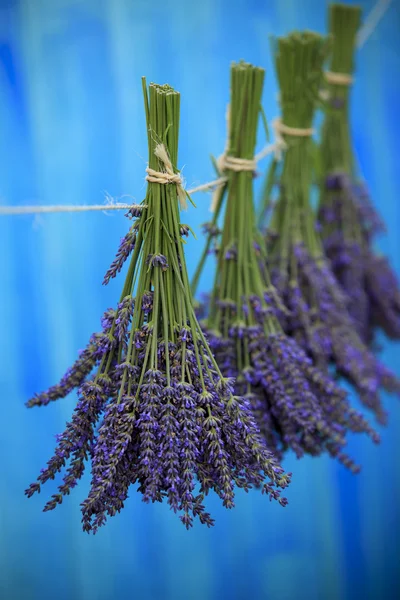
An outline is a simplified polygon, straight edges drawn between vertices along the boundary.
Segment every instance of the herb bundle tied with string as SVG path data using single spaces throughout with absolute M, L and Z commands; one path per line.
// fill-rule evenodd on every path
M 110 517 L 123 508 L 130 486 L 136 484 L 145 501 L 161 501 L 165 499 L 187 527 L 192 525 L 193 517 L 210 526 L 214 522 L 203 506 L 204 496 L 213 488 L 228 509 L 233 507 L 234 486 L 248 490 L 253 484 L 285 506 L 286 499 L 280 497 L 279 488 L 285 488 L 291 479 L 276 462 L 260 436 L 246 400 L 233 395 L 233 381 L 223 377 L 195 317 L 186 267 L 182 237 L 188 235 L 189 227 L 180 223 L 178 199 L 184 202 L 185 195 L 176 166 L 177 162 L 180 95 L 170 87 L 151 84 L 148 91 L 143 80 L 149 149 L 148 186 L 144 203 L 126 215 L 135 220 L 105 278 L 106 283 L 119 272 L 125 260 L 131 255 L 128 271 L 118 307 L 104 314 L 101 333 L 93 335 L 86 348 L 59 384 L 29 400 L 28 406 L 44 405 L 66 395 L 76 387 L 79 391 L 79 401 L 64 432 L 59 436 L 55 453 L 39 476 L 26 492 L 29 497 L 69 464 L 59 490 L 45 506 L 45 511 L 55 508 L 82 476 L 86 462 L 90 457 L 92 474 L 91 487 L 88 498 L 81 504 L 84 530 L 94 532 Z M 196 480 L 201 486 L 195 494 Z M 87 378 L 95 368 L 94 377 Z
M 346 295 L 349 311 L 362 339 L 369 344 L 374 343 L 375 332 L 379 327 L 391 339 L 400 339 L 400 286 L 387 258 L 376 253 L 373 246 L 376 235 L 383 231 L 384 227 L 371 202 L 365 184 L 357 180 L 355 160 L 353 151 L 349 119 L 349 103 L 351 87 L 353 80 L 356 35 L 360 22 L 361 11 L 359 7 L 340 4 L 332 4 L 329 11 L 329 27 L 334 39 L 330 70 L 326 74 L 326 82 L 329 101 L 325 113 L 320 148 L 321 178 L 319 212 L 324 247 L 332 269 Z
M 312 137 L 312 124 L 323 76 L 323 65 L 330 49 L 330 39 L 311 32 L 296 33 L 278 39 L 275 60 L 280 89 L 281 119 L 281 130 L 286 146 L 282 163 L 273 163 L 271 168 L 278 181 L 278 198 L 272 213 L 267 233 L 268 263 L 272 270 L 272 280 L 283 299 L 288 312 L 282 314 L 285 331 L 299 343 L 320 368 L 326 370 L 330 362 L 334 365 L 337 373 L 347 378 L 355 387 L 364 405 L 373 411 L 379 422 L 385 422 L 386 414 L 382 406 L 379 392 L 380 388 L 395 392 L 400 392 L 400 383 L 393 374 L 380 364 L 359 337 L 347 308 L 346 299 L 332 273 L 325 257 L 314 212 L 311 205 L 311 194 L 316 156 L 315 146 Z
M 257 229 L 253 199 L 254 153 L 264 75 L 264 70 L 240 61 L 231 67 L 231 94 L 229 114 L 229 138 L 226 151 L 218 162 L 227 179 L 225 186 L 216 192 L 214 218 L 207 228 L 208 233 L 205 249 L 192 283 L 195 291 L 211 241 L 217 239 L 217 265 L 206 318 L 202 321 L 213 351 L 224 375 L 236 378 L 236 393 L 248 399 L 268 446 L 280 458 L 286 450 L 291 449 L 301 458 L 305 453 L 316 456 L 326 451 L 355 472 L 358 468 L 342 450 L 348 430 L 367 433 L 378 439 L 363 417 L 350 408 L 345 392 L 336 385 L 327 374 L 320 371 L 297 343 L 284 334 L 278 318 L 285 310 L 269 278 L 264 240 Z M 224 216 L 220 231 L 216 224 L 224 207 Z

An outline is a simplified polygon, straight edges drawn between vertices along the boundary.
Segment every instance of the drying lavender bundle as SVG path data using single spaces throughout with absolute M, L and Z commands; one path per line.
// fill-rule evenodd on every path
M 334 4 L 330 6 L 329 18 L 330 30 L 334 37 L 333 49 L 330 70 L 325 74 L 328 88 L 329 104 L 323 125 L 320 152 L 322 175 L 319 213 L 324 247 L 332 269 L 347 297 L 349 311 L 363 340 L 367 343 L 373 342 L 375 329 L 379 327 L 391 338 L 400 339 L 400 286 L 387 258 L 376 254 L 372 245 L 375 235 L 384 229 L 363 184 L 356 181 L 353 151 L 349 123 L 349 94 L 353 79 L 356 32 L 359 26 L 361 10 L 356 6 Z
M 280 100 L 282 113 L 279 128 L 286 144 L 283 160 L 278 170 L 279 180 L 279 197 L 272 213 L 268 237 L 268 263 L 272 269 L 272 279 L 290 313 L 285 318 L 285 331 L 298 342 L 321 368 L 326 368 L 331 361 L 339 374 L 345 376 L 355 387 L 363 403 L 374 412 L 380 423 L 386 420 L 379 394 L 380 387 L 395 392 L 400 392 L 400 383 L 395 376 L 380 364 L 361 340 L 347 311 L 346 300 L 325 259 L 322 246 L 310 200 L 315 152 L 311 135 L 314 112 L 322 79 L 322 67 L 328 51 L 329 41 L 316 34 L 309 32 L 301 34 L 297 33 L 278 39 L 276 55 L 276 67 L 280 88 Z
M 188 234 L 188 226 L 179 223 L 178 199 L 185 201 L 180 175 L 175 167 L 177 161 L 180 95 L 170 87 L 151 84 L 148 91 L 143 81 L 149 146 L 148 188 L 145 200 L 139 208 L 132 209 L 129 216 L 136 219 L 121 245 L 116 258 L 105 278 L 105 284 L 119 272 L 125 260 L 131 255 L 130 264 L 117 310 L 106 311 L 102 323 L 102 331 L 92 337 L 87 347 L 59 384 L 29 400 L 28 406 L 44 405 L 79 388 L 79 401 L 64 432 L 59 436 L 55 453 L 39 476 L 25 493 L 29 496 L 40 490 L 41 486 L 69 464 L 58 492 L 49 500 L 44 510 L 54 509 L 82 476 L 86 461 L 90 458 L 92 474 L 91 488 L 87 498 L 82 504 L 83 530 L 95 532 L 105 522 L 106 515 L 113 516 L 123 508 L 130 486 L 136 484 L 145 501 L 167 501 L 188 529 L 196 515 L 205 524 L 212 525 L 213 521 L 202 505 L 204 497 L 212 488 L 228 509 L 233 506 L 235 486 L 248 490 L 253 484 L 285 506 L 277 488 L 285 488 L 291 479 L 276 462 L 260 436 L 246 399 L 233 395 L 233 382 L 222 375 L 195 317 L 184 256 L 182 237 Z M 199 494 L 195 494 L 196 477 L 200 484 Z
M 203 323 L 213 351 L 224 375 L 236 378 L 236 393 L 247 398 L 251 404 L 258 423 L 269 447 L 279 456 L 290 447 L 299 458 L 306 453 L 316 456 L 326 451 L 354 471 L 359 469 L 342 450 L 347 430 L 368 432 L 377 441 L 377 437 L 362 417 L 350 408 L 345 393 L 328 376 L 317 369 L 296 342 L 285 335 L 276 316 L 283 308 L 276 291 L 270 283 L 266 262 L 264 241 L 257 230 L 253 202 L 254 152 L 264 74 L 264 70 L 242 62 L 231 67 L 230 135 L 227 150 L 219 161 L 227 178 L 226 186 L 217 193 L 218 200 L 213 221 L 208 228 L 206 248 L 192 284 L 196 286 L 211 241 L 218 237 L 217 267 L 206 319 Z M 223 204 L 226 205 L 221 234 L 216 233 L 216 220 Z

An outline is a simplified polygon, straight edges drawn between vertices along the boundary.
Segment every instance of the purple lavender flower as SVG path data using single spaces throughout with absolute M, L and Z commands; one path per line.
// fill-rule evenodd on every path
M 225 259 L 228 260 L 236 260 L 237 258 L 237 248 L 234 247 L 236 246 L 229 246 L 225 251 Z
M 183 237 L 188 237 L 189 235 L 190 229 L 188 225 L 184 224 L 180 224 L 180 235 Z
M 119 303 L 118 308 L 116 313 L 114 335 L 116 339 L 120 342 L 127 342 L 127 337 L 129 325 L 132 318 L 134 307 L 134 300 L 129 294 Z
M 345 105 L 345 101 L 342 98 L 334 97 L 330 99 L 330 104 L 334 109 L 338 110 L 342 109 Z
M 122 508 L 131 484 L 137 483 L 145 501 L 162 501 L 165 496 L 172 509 L 182 513 L 182 521 L 189 528 L 195 515 L 204 523 L 211 526 L 213 522 L 203 506 L 204 495 L 213 488 L 228 508 L 233 507 L 234 485 L 248 489 L 251 485 L 260 486 L 272 497 L 280 499 L 273 486 L 286 487 L 290 479 L 276 463 L 260 438 L 252 416 L 244 400 L 232 395 L 233 389 L 228 380 L 223 381 L 213 367 L 212 360 L 205 354 L 206 348 L 201 342 L 196 352 L 189 328 L 186 329 L 180 344 L 170 346 L 168 356 L 172 380 L 169 386 L 164 342 L 158 345 L 159 369 L 146 371 L 142 384 L 138 385 L 139 377 L 129 373 L 126 365 L 111 371 L 109 377 L 110 385 L 92 383 L 84 384 L 74 418 L 60 438 L 53 458 L 38 479 L 38 484 L 32 484 L 26 493 L 30 497 L 50 478 L 54 478 L 70 459 L 71 463 L 59 492 L 46 504 L 45 511 L 55 508 L 83 474 L 84 464 L 90 454 L 92 461 L 92 481 L 89 496 L 82 504 L 83 530 L 96 532 L 98 527 Z M 196 478 L 201 482 L 200 495 L 193 495 Z M 146 356 L 142 351 L 138 366 L 143 372 Z M 189 379 L 179 381 L 184 366 L 184 359 Z M 202 356 L 202 369 L 198 369 L 197 352 Z M 99 422 L 98 435 L 94 438 L 95 425 Z M 114 396 L 115 384 L 119 387 L 118 395 Z M 129 468 L 125 469 L 127 456 L 129 456 Z
M 206 235 L 213 237 L 216 237 L 220 235 L 221 231 L 216 224 L 215 224 L 211 222 L 207 222 L 202 225 L 202 232 Z
M 159 267 L 164 271 L 168 269 L 169 268 L 167 260 L 165 256 L 161 254 L 149 254 L 146 260 L 146 264 L 149 264 L 153 267 Z
M 127 217 L 131 219 L 136 219 L 141 216 L 144 207 L 139 205 L 135 205 L 131 207 L 125 215 Z
M 116 276 L 121 270 L 125 262 L 134 249 L 136 242 L 136 230 L 134 225 L 131 228 L 124 238 L 122 238 L 117 254 L 115 259 L 106 273 L 103 281 L 103 285 L 107 285 L 111 279 L 116 277 Z
M 365 281 L 366 292 L 370 301 L 371 318 L 373 326 L 381 328 L 390 339 L 400 339 L 400 288 L 399 283 L 386 257 L 374 255 L 372 252 L 369 252 L 366 266 Z
M 144 293 L 142 297 L 142 309 L 144 313 L 145 314 L 146 314 L 150 313 L 153 307 L 153 303 L 154 295 L 152 291 L 144 292 Z
M 71 367 L 67 371 L 61 379 L 59 383 L 51 387 L 46 391 L 36 395 L 25 403 L 27 407 L 40 406 L 46 405 L 50 402 L 63 398 L 80 386 L 93 369 L 98 361 L 106 354 L 112 342 L 111 331 L 116 318 L 116 312 L 110 309 L 104 313 L 102 320 L 102 332 L 92 335 L 88 344 L 85 349 L 81 352 L 79 357 Z
M 257 326 L 248 326 L 232 327 L 229 332 L 229 338 L 225 339 L 211 330 L 207 332 L 211 347 L 225 375 L 237 378 L 236 393 L 249 399 L 259 427 L 271 451 L 280 459 L 289 448 L 300 458 L 306 453 L 316 456 L 326 452 L 337 459 L 353 472 L 358 472 L 359 468 L 350 457 L 342 451 L 348 431 L 367 433 L 375 442 L 379 441 L 378 436 L 362 416 L 351 408 L 345 392 L 336 385 L 331 378 L 315 366 L 312 361 L 294 340 L 281 333 L 267 334 L 261 324 Z M 240 372 L 240 352 L 243 358 L 246 347 L 248 354 L 248 366 Z
M 358 333 L 363 341 L 371 346 L 374 341 L 376 328 L 381 328 L 391 339 L 400 339 L 400 313 L 399 308 L 400 286 L 394 273 L 386 259 L 375 254 L 372 248 L 372 243 L 375 236 L 385 229 L 373 206 L 366 189 L 363 185 L 353 183 L 348 176 L 339 173 L 326 178 L 326 191 L 322 196 L 319 212 L 324 248 L 334 275 L 347 296 L 347 307 Z M 332 188 L 334 179 L 336 187 Z M 335 188 L 335 194 L 330 192 Z
M 300 343 L 305 350 L 321 368 L 332 362 L 339 374 L 347 378 L 355 387 L 363 404 L 373 411 L 379 422 L 384 423 L 386 419 L 386 414 L 382 406 L 379 393 L 381 388 L 394 393 L 400 393 L 400 381 L 383 367 L 361 340 L 354 326 L 354 322 L 347 310 L 347 297 L 337 284 L 327 265 L 322 261 L 315 261 L 302 245 L 298 245 L 293 248 L 293 253 L 296 258 L 296 271 L 300 284 L 289 286 L 282 290 L 287 305 L 291 310 L 291 316 L 286 323 L 286 331 Z

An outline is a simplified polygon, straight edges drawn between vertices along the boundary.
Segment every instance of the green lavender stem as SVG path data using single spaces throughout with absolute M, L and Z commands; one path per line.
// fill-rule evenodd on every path
M 176 184 L 163 184 L 149 181 L 142 212 L 137 224 L 136 246 L 132 254 L 122 294 L 121 300 L 127 296 L 135 296 L 135 308 L 132 320 L 132 333 L 129 338 L 127 352 L 131 364 L 135 365 L 136 351 L 133 332 L 139 332 L 146 323 L 149 329 L 148 342 L 142 376 L 147 369 L 157 369 L 157 351 L 160 340 L 164 341 L 166 352 L 167 379 L 169 383 L 168 342 L 175 343 L 182 327 L 189 327 L 196 351 L 199 340 L 206 343 L 193 311 L 193 300 L 188 277 L 180 229 L 178 198 Z M 168 85 L 160 86 L 152 83 L 148 88 L 143 78 L 143 89 L 148 136 L 149 158 L 149 167 L 156 171 L 163 171 L 164 166 L 155 153 L 157 145 L 163 144 L 177 173 L 179 122 L 180 95 Z M 153 292 L 153 307 L 150 321 L 142 310 L 142 302 L 145 292 Z M 106 376 L 112 363 L 114 351 L 110 350 L 101 363 L 97 376 Z M 165 257 L 168 267 L 154 267 L 148 258 L 157 255 Z M 220 375 L 219 369 L 210 353 L 212 364 Z M 186 371 L 182 364 L 182 381 L 185 381 Z M 109 334 L 113 335 L 115 322 Z
M 312 256 L 317 257 L 322 255 L 321 243 L 315 229 L 315 219 L 310 202 L 310 195 L 315 169 L 315 145 L 311 136 L 295 136 L 283 134 L 287 146 L 284 154 L 279 176 L 280 189 L 278 202 L 273 214 L 270 226 L 271 231 L 280 234 L 271 246 L 271 260 L 279 261 L 282 267 L 292 254 L 289 249 L 292 243 L 304 242 Z M 277 39 L 275 61 L 280 90 L 281 118 L 283 124 L 289 127 L 303 129 L 311 129 L 323 76 L 322 67 L 330 49 L 330 40 L 312 32 L 295 33 Z
M 351 85 L 328 84 L 327 88 L 329 103 L 326 111 L 321 133 L 320 154 L 321 176 L 319 205 L 329 206 L 334 199 L 334 191 L 327 189 L 325 185 L 326 176 L 338 173 L 354 177 L 355 171 L 354 158 L 349 121 L 349 102 Z M 350 6 L 343 4 L 331 4 L 329 11 L 329 30 L 333 37 L 333 47 L 330 68 L 331 72 L 352 76 L 354 71 L 354 62 L 356 35 L 360 24 L 361 10 L 359 6 Z M 344 236 L 363 244 L 363 238 L 353 203 L 346 203 L 342 220 Z M 331 227 L 325 223 L 323 233 L 328 237 L 331 233 Z
M 326 112 L 321 134 L 321 167 L 325 173 L 339 171 L 350 175 L 354 171 L 353 155 L 349 125 L 349 103 L 350 85 L 328 84 L 327 88 L 329 99 L 329 108 Z M 329 30 L 333 37 L 332 53 L 329 70 L 332 72 L 352 76 L 354 71 L 354 60 L 356 36 L 360 24 L 361 14 L 361 7 L 342 4 L 332 4 L 329 8 Z

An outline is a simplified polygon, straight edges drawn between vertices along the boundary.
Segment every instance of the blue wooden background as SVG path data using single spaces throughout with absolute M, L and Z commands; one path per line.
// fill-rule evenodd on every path
M 105 600 L 120 598 L 182 600 L 252 599 L 284 600 L 357 598 L 393 600 L 399 591 L 399 574 L 400 432 L 400 405 L 394 398 L 384 398 L 391 414 L 380 448 L 363 438 L 351 440 L 350 448 L 363 464 L 363 472 L 355 478 L 327 458 L 299 461 L 288 456 L 284 466 L 295 471 L 287 509 L 271 504 L 256 493 L 238 495 L 236 510 L 226 512 L 213 497 L 208 503 L 217 520 L 213 531 L 197 526 L 188 533 L 166 506 L 146 506 L 134 492 L 124 511 L 93 538 L 80 531 L 79 503 L 87 490 L 87 478 L 55 512 L 43 514 L 44 493 L 28 501 L 22 493 L 53 453 L 55 434 L 62 431 L 76 401 L 73 396 L 46 408 L 27 411 L 24 400 L 58 380 L 98 325 L 103 309 L 116 303 L 122 282 L 120 278 L 105 289 L 100 282 L 128 225 L 121 213 L 98 213 L 0 217 L 0 596 L 2 600 Z M 140 77 L 174 85 L 182 94 L 180 160 L 189 187 L 214 177 L 208 156 L 223 150 L 230 61 L 243 58 L 267 68 L 264 106 L 269 120 L 278 114 L 276 82 L 270 57 L 269 34 L 281 35 L 297 27 L 325 31 L 326 0 L 68 0 L 0 0 L 0 204 L 102 204 L 106 195 L 143 199 L 147 147 Z M 400 7 L 397 0 L 359 55 L 352 110 L 354 135 L 361 168 L 389 229 L 380 246 L 400 272 L 400 179 L 399 175 Z M 209 195 L 196 195 L 197 210 L 190 208 L 185 218 L 199 234 L 200 240 L 188 244 L 188 266 L 192 273 L 201 247 L 200 224 L 208 218 Z M 399 346 L 384 343 L 384 359 L 400 373 Z M 360 2 L 368 13 L 374 0 Z M 209 270 L 202 282 L 203 291 L 209 284 Z M 259 148 L 265 143 L 260 133 Z

